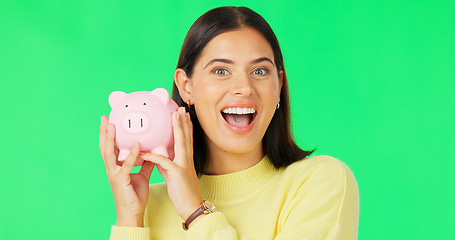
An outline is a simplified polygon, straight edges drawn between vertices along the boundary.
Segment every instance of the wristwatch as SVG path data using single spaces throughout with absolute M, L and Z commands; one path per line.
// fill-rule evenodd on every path
M 201 215 L 204 214 L 206 215 L 217 211 L 216 207 L 210 202 L 205 200 L 201 203 L 201 204 L 199 208 L 189 216 L 185 222 L 182 222 L 182 226 L 185 231 L 189 229 L 188 228 L 192 221 Z

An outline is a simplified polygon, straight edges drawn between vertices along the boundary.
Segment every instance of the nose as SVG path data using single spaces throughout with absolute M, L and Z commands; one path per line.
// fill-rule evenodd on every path
M 125 132 L 132 133 L 141 133 L 146 132 L 150 125 L 150 121 L 149 116 L 145 114 L 140 112 L 131 112 L 127 114 L 126 114 L 122 121 L 122 126 Z
M 231 92 L 233 95 L 242 96 L 248 96 L 253 94 L 254 93 L 254 89 L 251 81 L 253 81 L 253 80 L 249 78 L 248 74 L 241 74 L 235 78 L 232 84 L 231 91 Z

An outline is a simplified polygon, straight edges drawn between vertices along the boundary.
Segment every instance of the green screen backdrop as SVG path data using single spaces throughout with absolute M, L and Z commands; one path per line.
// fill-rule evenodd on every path
M 262 15 L 272 26 L 282 46 L 291 92 L 293 129 L 297 142 L 305 149 L 316 149 L 315 155 L 331 155 L 345 162 L 356 175 L 360 193 L 360 212 L 359 239 L 455 239 L 455 233 L 452 228 L 455 221 L 455 129 L 454 125 L 455 111 L 455 1 L 442 1 L 356 1 L 113 1 L 1 0 L 0 5 L 0 160 L 0 239 L 107 239 L 115 218 L 115 207 L 98 149 L 99 118 L 110 111 L 107 99 L 110 92 L 117 90 L 129 92 L 164 87 L 170 90 L 180 48 L 187 31 L 196 18 L 211 8 L 224 5 L 248 6 Z M 159 182 L 163 179 L 155 171 L 152 182 Z

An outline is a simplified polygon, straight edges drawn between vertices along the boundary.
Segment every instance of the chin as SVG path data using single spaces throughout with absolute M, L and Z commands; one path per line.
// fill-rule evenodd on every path
M 245 139 L 245 136 L 241 137 L 237 136 L 236 137 L 230 138 L 226 137 L 220 140 L 218 145 L 216 144 L 218 148 L 222 150 L 224 152 L 234 154 L 246 154 L 258 151 L 262 151 L 262 142 L 252 141 L 248 139 Z

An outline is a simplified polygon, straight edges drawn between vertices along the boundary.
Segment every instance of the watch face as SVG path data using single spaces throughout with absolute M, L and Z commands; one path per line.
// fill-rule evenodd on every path
M 212 213 L 217 211 L 216 207 L 210 202 L 209 201 L 205 201 L 204 203 L 206 211 Z

